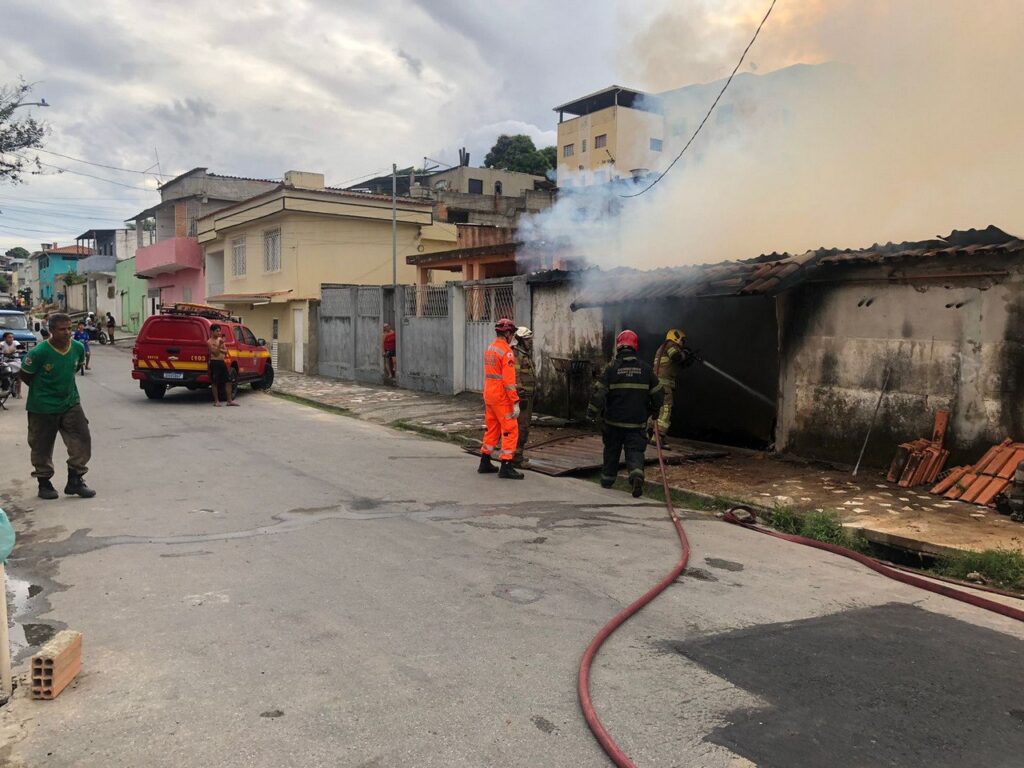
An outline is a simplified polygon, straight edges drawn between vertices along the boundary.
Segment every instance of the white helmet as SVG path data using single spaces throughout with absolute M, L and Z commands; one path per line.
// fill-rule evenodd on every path
M 518 326 L 515 332 L 515 337 L 523 339 L 532 339 L 533 333 L 531 329 L 527 327 L 523 326 Z

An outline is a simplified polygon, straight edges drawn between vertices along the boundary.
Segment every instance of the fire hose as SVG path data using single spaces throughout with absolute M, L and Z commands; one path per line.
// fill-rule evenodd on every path
M 676 531 L 681 546 L 679 560 L 669 573 L 640 597 L 613 617 L 591 640 L 582 657 L 578 674 L 578 694 L 582 711 L 587 724 L 604 751 L 618 768 L 636 768 L 636 766 L 611 736 L 598 717 L 590 697 L 590 674 L 593 661 L 605 641 L 622 625 L 652 601 L 681 575 L 686 568 L 691 550 L 686 534 L 673 505 L 663 457 L 660 431 L 655 424 L 654 434 L 667 511 Z M 993 612 L 1009 618 L 1024 622 L 1024 611 L 971 593 L 915 576 L 901 569 L 884 564 L 873 558 L 843 547 L 800 536 L 773 531 L 758 525 L 755 511 L 745 507 L 735 507 L 723 516 L 727 522 L 784 540 L 805 545 L 850 558 L 889 578 Z

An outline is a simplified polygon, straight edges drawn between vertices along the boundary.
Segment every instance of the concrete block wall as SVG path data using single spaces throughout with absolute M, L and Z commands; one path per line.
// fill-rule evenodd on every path
M 1019 397 L 1024 381 L 1024 283 L 1019 272 L 1004 277 L 956 278 L 902 282 L 876 281 L 808 284 L 780 298 L 782 364 L 780 369 L 778 447 L 802 455 L 853 464 L 869 425 L 888 368 L 892 371 L 865 457 L 869 465 L 886 466 L 898 442 L 929 435 L 936 409 L 952 412 L 946 444 L 952 453 L 950 464 L 976 460 L 988 447 L 1007 437 L 1024 440 L 1024 401 Z

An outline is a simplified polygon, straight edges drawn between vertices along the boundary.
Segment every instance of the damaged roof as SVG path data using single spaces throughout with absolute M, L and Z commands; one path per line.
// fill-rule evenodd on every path
M 982 230 L 953 231 L 947 236 L 925 241 L 879 244 L 860 249 L 821 248 L 796 255 L 787 253 L 764 254 L 754 259 L 641 271 L 623 268 L 608 271 L 592 279 L 572 305 L 572 309 L 650 300 L 731 296 L 773 296 L 797 285 L 819 270 L 824 277 L 837 267 L 877 264 L 890 264 L 949 256 L 956 257 L 998 256 L 1024 252 L 1024 241 L 991 225 Z

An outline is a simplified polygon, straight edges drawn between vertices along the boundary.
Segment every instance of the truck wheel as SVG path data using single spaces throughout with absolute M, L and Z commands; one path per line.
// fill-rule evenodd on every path
M 270 363 L 268 362 L 265 367 L 264 374 L 262 378 L 252 383 L 252 388 L 255 390 L 267 390 L 271 389 L 274 379 L 274 371 Z
M 146 383 L 143 386 L 144 391 L 148 399 L 158 400 L 163 398 L 167 389 L 167 385 L 163 384 Z
M 237 367 L 232 366 L 230 370 L 230 378 L 229 383 L 232 388 L 232 399 L 236 399 L 239 391 L 239 382 L 238 384 L 239 373 Z

